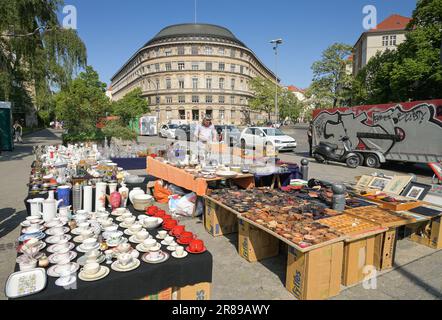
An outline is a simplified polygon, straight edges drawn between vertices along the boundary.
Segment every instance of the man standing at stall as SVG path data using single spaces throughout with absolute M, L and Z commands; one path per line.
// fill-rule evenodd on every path
M 199 160 L 206 157 L 207 153 L 209 153 L 210 144 L 217 141 L 217 133 L 215 127 L 212 123 L 212 119 L 210 115 L 206 115 L 203 120 L 202 124 L 197 126 L 194 134 L 197 142 L 198 154 Z
M 309 156 L 312 157 L 312 146 L 313 130 L 313 126 L 312 122 L 310 122 L 309 127 L 307 133 L 308 137 L 309 149 Z

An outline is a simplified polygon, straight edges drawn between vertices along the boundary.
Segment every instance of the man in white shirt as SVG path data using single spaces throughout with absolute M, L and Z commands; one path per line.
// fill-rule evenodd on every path
M 201 160 L 202 154 L 209 153 L 209 147 L 210 143 L 217 141 L 217 133 L 215 127 L 212 123 L 212 118 L 207 114 L 203 120 L 202 125 L 197 126 L 194 133 L 197 143 L 199 157 Z M 205 158 L 206 154 L 204 157 Z

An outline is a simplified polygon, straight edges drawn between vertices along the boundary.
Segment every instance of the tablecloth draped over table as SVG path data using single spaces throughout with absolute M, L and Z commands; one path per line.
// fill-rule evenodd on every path
M 111 162 L 112 161 L 118 165 L 118 167 L 122 167 L 125 170 L 145 170 L 146 168 L 146 158 L 144 157 L 139 157 L 135 158 L 111 158 Z
M 101 280 L 93 282 L 86 282 L 77 278 L 76 286 L 70 286 L 72 289 L 56 286 L 55 282 L 57 278 L 47 277 L 48 282 L 46 288 L 40 293 L 26 297 L 19 298 L 25 300 L 125 300 L 140 299 L 148 295 L 156 294 L 170 287 L 183 287 L 200 283 L 212 282 L 213 257 L 209 251 L 199 255 L 190 254 L 184 259 L 176 259 L 171 257 L 166 262 L 159 264 L 148 264 L 142 261 L 140 265 L 136 270 L 124 273 L 118 272 L 111 270 L 109 275 L 105 278 Z M 150 234 L 155 236 L 158 230 L 149 230 Z M 129 210 L 136 215 L 140 215 L 130 206 Z M 77 258 L 73 260 L 75 261 L 84 254 L 75 250 L 78 254 Z M 163 245 L 162 250 L 169 253 Z M 18 265 L 16 265 L 15 271 L 19 270 Z M 43 250 L 49 257 L 50 253 Z M 140 252 L 140 261 L 143 254 Z M 111 267 L 104 263 L 100 264 Z M 131 244 L 134 248 L 136 244 Z
M 177 168 L 173 166 L 154 159 L 148 156 L 147 161 L 147 173 L 150 175 L 191 191 L 195 192 L 199 196 L 203 196 L 207 194 L 209 180 L 201 178 L 195 178 L 193 174 L 187 173 L 185 170 Z M 239 185 L 241 187 L 247 189 L 254 185 L 254 180 L 253 176 L 249 176 L 241 177 L 240 176 L 234 179 L 235 184 Z

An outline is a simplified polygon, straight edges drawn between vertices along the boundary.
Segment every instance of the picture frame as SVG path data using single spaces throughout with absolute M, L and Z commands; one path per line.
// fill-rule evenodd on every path
M 371 181 L 372 181 L 374 177 L 373 176 L 363 175 L 359 180 L 356 185 L 356 187 L 363 188 L 364 188 L 368 187 Z
M 393 193 L 391 194 L 401 195 L 402 191 L 408 186 L 412 179 L 412 175 L 408 175 L 406 176 L 394 176 L 392 180 L 387 184 L 383 190 L 384 192 Z
M 433 163 L 428 163 L 428 164 L 440 181 L 441 179 L 442 181 L 442 163 L 436 162 L 431 162 Z
M 415 182 L 411 182 L 408 186 L 402 193 L 401 195 L 410 198 L 417 200 L 423 200 L 431 190 L 431 185 L 428 185 L 420 183 Z
M 384 178 L 380 177 L 374 177 L 368 186 L 369 188 L 374 189 L 383 190 L 387 185 L 390 181 L 391 179 Z

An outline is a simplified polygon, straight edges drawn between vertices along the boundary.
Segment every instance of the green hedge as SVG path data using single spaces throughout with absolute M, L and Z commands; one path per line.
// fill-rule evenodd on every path
M 99 131 L 91 132 L 71 133 L 63 134 L 62 136 L 63 144 L 65 145 L 69 143 L 75 143 L 90 142 L 94 141 L 99 142 L 104 141 L 105 137 L 101 130 Z

